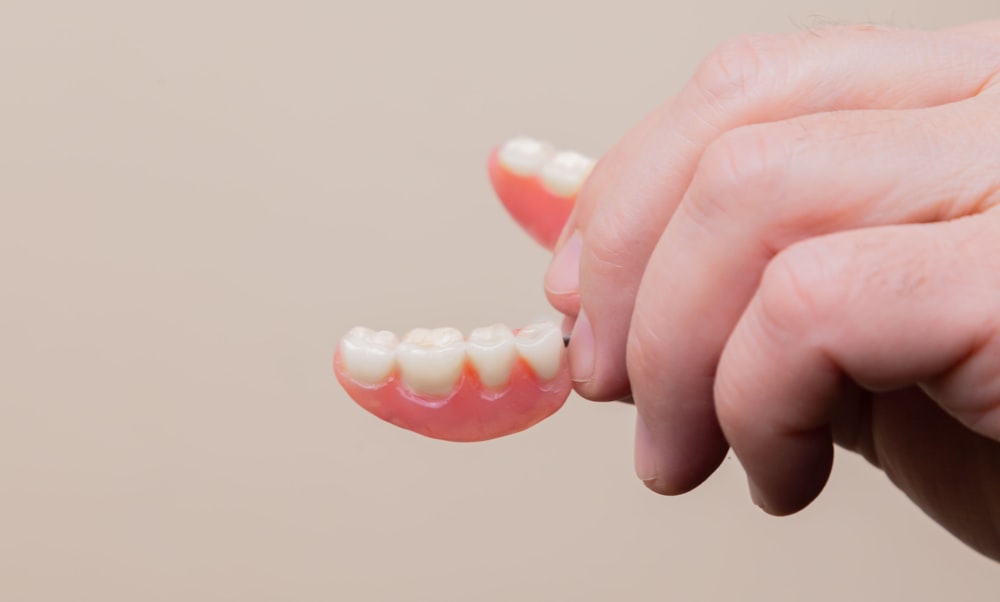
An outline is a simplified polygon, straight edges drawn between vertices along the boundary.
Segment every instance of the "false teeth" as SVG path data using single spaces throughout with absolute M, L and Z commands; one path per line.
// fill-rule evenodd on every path
M 523 136 L 511 139 L 500 147 L 497 156 L 500 163 L 511 173 L 524 177 L 537 177 L 542 187 L 552 195 L 568 198 L 576 194 L 593 169 L 596 161 L 577 152 L 569 151 L 556 152 L 553 146 L 549 143 L 532 138 Z
M 536 322 L 519 330 L 515 338 L 515 345 L 520 355 L 528 364 L 540 379 L 549 380 L 555 377 L 559 370 L 561 364 L 564 347 L 563 337 L 560 329 L 550 322 Z
M 479 375 L 481 381 L 487 388 L 496 388 L 502 386 L 509 380 L 517 355 L 514 336 L 510 329 L 500 323 L 489 327 L 477 328 L 469 334 L 466 348 L 468 356 Z
M 514 138 L 505 143 L 499 150 L 498 157 L 505 167 L 515 174 L 525 176 L 536 175 L 545 163 L 551 159 L 554 153 L 554 148 L 548 143 L 532 138 L 523 136 Z
M 464 366 L 466 347 L 461 332 L 453 328 L 444 328 L 428 329 L 419 328 L 411 331 L 397 347 L 397 358 L 403 380 L 413 391 L 431 396 L 443 396 L 451 392 L 461 375 Z
M 576 194 L 594 167 L 595 161 L 579 153 L 570 151 L 564 151 L 556 154 L 541 167 L 539 174 L 543 186 L 550 192 L 558 196 L 568 197 Z
M 560 328 L 549 322 L 537 322 L 519 330 L 516 335 L 504 325 L 498 324 L 473 330 L 465 341 L 461 332 L 454 328 L 414 329 L 400 342 L 393 333 L 360 327 L 352 329 L 340 342 L 341 367 L 346 375 L 364 385 L 378 385 L 385 382 L 395 373 L 403 385 L 413 393 L 429 397 L 446 397 L 456 389 L 468 362 L 483 388 L 493 390 L 503 389 L 509 384 L 519 356 L 538 380 L 549 381 L 555 377 L 563 363 L 564 345 Z
M 396 364 L 396 349 L 399 343 L 398 338 L 391 331 L 375 331 L 371 329 L 362 327 L 354 327 L 341 341 L 341 352 L 344 365 L 356 380 L 370 384 L 375 384 L 381 382 L 393 372 Z

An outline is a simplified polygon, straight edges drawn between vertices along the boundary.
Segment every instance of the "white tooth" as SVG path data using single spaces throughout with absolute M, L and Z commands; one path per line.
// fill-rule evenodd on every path
M 541 167 L 540 174 L 543 186 L 550 192 L 556 195 L 567 197 L 577 193 L 584 181 L 593 169 L 595 162 L 591 159 L 579 153 L 568 151 L 558 153 Z
M 531 324 L 521 329 L 515 337 L 515 344 L 518 351 L 539 378 L 546 380 L 550 380 L 558 373 L 565 348 L 561 331 L 554 323 L 543 321 Z
M 397 356 L 403 380 L 415 392 L 432 396 L 444 396 L 451 392 L 461 375 L 464 366 L 466 346 L 461 332 L 453 328 L 424 329 L 420 328 L 409 332 L 397 349 Z
M 355 380 L 370 384 L 376 384 L 386 379 L 394 371 L 396 360 L 396 349 L 399 342 L 395 334 L 388 331 L 376 331 L 363 327 L 354 327 L 341 341 L 340 346 L 342 363 L 347 373 Z
M 511 171 L 519 175 L 528 176 L 537 174 L 542 166 L 552 158 L 554 150 L 550 144 L 528 137 L 516 137 L 505 143 L 498 152 L 498 157 L 501 163 Z
M 477 328 L 469 334 L 467 344 L 467 353 L 472 363 L 475 367 L 483 384 L 490 388 L 498 388 L 509 380 L 512 369 L 517 357 L 513 334 L 509 328 L 501 324 L 497 324 L 487 327 Z

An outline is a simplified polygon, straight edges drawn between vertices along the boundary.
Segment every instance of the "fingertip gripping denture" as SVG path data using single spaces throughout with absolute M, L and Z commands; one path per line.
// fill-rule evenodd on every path
M 496 194 L 512 217 L 529 235 L 546 248 L 552 248 L 556 243 L 574 205 L 578 191 L 592 170 L 595 162 L 582 154 L 571 151 L 558 151 L 549 143 L 524 136 L 511 139 L 491 152 L 488 161 L 488 173 Z
M 415 329 L 400 341 L 393 333 L 358 327 L 351 330 L 339 343 L 334 358 L 334 370 L 340 383 L 355 402 L 379 418 L 403 428 L 432 438 L 460 442 L 482 441 L 516 433 L 532 426 L 556 412 L 564 403 L 572 389 L 561 330 L 549 322 L 540 322 L 515 331 L 498 324 L 472 331 L 466 339 L 454 328 Z

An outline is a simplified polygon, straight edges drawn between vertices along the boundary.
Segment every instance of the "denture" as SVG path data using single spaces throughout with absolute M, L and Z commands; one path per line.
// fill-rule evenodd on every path
M 491 152 L 488 161 L 488 173 L 495 191 L 508 212 L 525 231 L 540 244 L 551 249 L 556 243 L 573 207 L 578 192 L 595 165 L 595 161 L 575 151 L 558 151 L 549 143 L 524 136 L 511 139 Z
M 414 329 L 401 340 L 394 333 L 356 327 L 341 339 L 334 357 L 334 370 L 341 385 L 360 406 L 385 421 L 432 438 L 459 442 L 482 441 L 512 434 L 527 429 L 556 412 L 565 402 L 571 390 L 563 337 L 559 328 L 550 322 L 539 322 L 514 331 L 501 324 L 475 329 L 466 338 L 455 328 Z
M 572 390 L 562 330 L 550 322 L 539 322 L 514 331 L 501 324 L 475 329 L 466 338 L 455 328 L 414 329 L 401 340 L 394 333 L 356 327 L 340 340 L 333 358 L 337 379 L 353 400 L 375 416 L 403 428 L 436 439 L 465 442 L 486 440 L 521 432 L 556 412 L 564 403 Z M 517 137 L 494 149 L 488 159 L 488 172 L 495 191 L 510 214 L 536 241 L 552 249 L 573 207 L 578 192 L 595 162 L 577 152 L 557 151 L 551 144 L 527 137 Z

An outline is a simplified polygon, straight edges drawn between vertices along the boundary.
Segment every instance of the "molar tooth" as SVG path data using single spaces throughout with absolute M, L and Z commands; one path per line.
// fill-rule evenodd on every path
M 535 175 L 553 157 L 554 149 L 550 144 L 530 137 L 521 136 L 511 139 L 500 148 L 498 155 L 499 161 L 512 172 L 524 176 Z
M 501 324 L 496 324 L 491 326 L 478 328 L 474 330 L 469 334 L 467 342 L 467 354 L 478 372 L 481 381 L 487 388 L 497 388 L 507 383 L 517 356 L 515 345 L 515 337 L 509 328 Z
M 396 362 L 396 349 L 399 342 L 395 334 L 388 331 L 376 331 L 363 327 L 355 327 L 344 336 L 340 343 L 341 359 L 345 370 L 355 380 L 369 384 L 378 384 L 387 378 L 395 368 Z
M 407 334 L 397 349 L 397 356 L 403 380 L 415 392 L 432 396 L 444 396 L 451 392 L 461 375 L 464 366 L 466 346 L 460 331 L 453 328 L 443 328 L 429 329 L 417 328 Z
M 557 153 L 541 167 L 540 176 L 543 186 L 550 192 L 556 195 L 567 197 L 577 193 L 584 181 L 593 169 L 595 161 L 581 154 L 570 151 Z
M 515 338 L 515 345 L 520 355 L 529 365 L 538 377 L 544 380 L 551 380 L 558 372 L 561 364 L 564 351 L 564 345 L 561 330 L 553 323 L 546 321 L 541 321 L 529 325 L 519 330 Z

